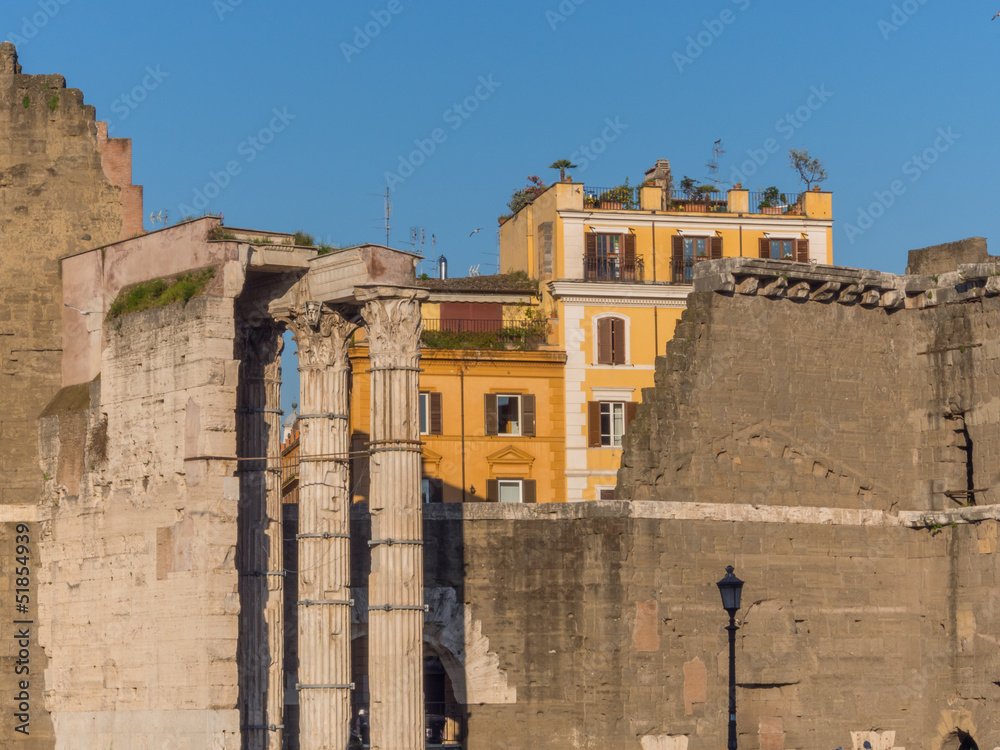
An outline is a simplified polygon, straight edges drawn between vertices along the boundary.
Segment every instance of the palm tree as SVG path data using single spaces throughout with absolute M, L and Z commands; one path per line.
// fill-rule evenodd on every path
M 567 169 L 574 169 L 578 167 L 569 160 L 565 159 L 560 159 L 551 164 L 549 168 L 558 169 L 560 172 L 560 181 L 565 181 Z

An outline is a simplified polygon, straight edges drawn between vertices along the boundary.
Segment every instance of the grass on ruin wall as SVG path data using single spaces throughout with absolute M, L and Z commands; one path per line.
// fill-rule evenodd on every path
M 203 293 L 209 282 L 214 278 L 216 271 L 214 267 L 173 277 L 155 279 L 130 286 L 122 289 L 108 310 L 107 318 L 111 320 L 125 315 L 171 304 L 177 302 L 187 303 L 190 299 Z

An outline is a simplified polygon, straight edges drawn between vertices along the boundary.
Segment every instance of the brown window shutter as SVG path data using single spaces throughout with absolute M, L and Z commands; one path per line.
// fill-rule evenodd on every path
M 612 318 L 603 318 L 598 321 L 597 328 L 598 341 L 597 352 L 597 364 L 613 364 L 613 352 L 612 347 L 613 341 L 612 322 Z
M 597 235 L 589 231 L 585 236 L 585 250 L 588 257 L 596 257 L 597 251 Z
M 796 245 L 796 250 L 797 260 L 800 262 L 809 262 L 809 239 L 798 239 Z
M 489 479 L 487 482 L 487 502 L 499 502 L 499 484 L 497 479 Z
M 678 235 L 672 238 L 673 282 L 684 282 L 684 255 L 683 238 Z
M 535 396 L 530 394 L 521 395 L 521 417 L 522 421 L 521 432 L 522 436 L 535 436 L 536 432 L 536 407 Z
M 498 403 L 496 394 L 485 394 L 485 435 L 498 435 Z
M 770 242 L 767 238 L 763 238 L 759 240 L 759 258 L 770 258 Z
M 588 403 L 588 447 L 595 448 L 601 447 L 600 418 L 600 402 L 592 401 Z
M 623 251 L 625 262 L 629 268 L 634 267 L 636 256 L 636 236 L 631 233 L 624 234 Z
M 537 503 L 536 486 L 536 480 L 522 480 L 522 501 L 525 503 Z
M 625 429 L 627 433 L 629 425 L 635 417 L 636 414 L 637 404 L 633 402 L 626 402 L 625 407 Z
M 442 394 L 437 392 L 431 392 L 429 395 L 430 417 L 430 434 L 440 435 L 443 432 L 442 423 Z
M 712 237 L 711 241 L 710 258 L 713 260 L 723 258 L 723 238 L 719 237 Z
M 625 365 L 625 321 L 619 318 L 613 318 L 608 320 L 611 324 L 612 354 L 612 363 L 616 365 Z

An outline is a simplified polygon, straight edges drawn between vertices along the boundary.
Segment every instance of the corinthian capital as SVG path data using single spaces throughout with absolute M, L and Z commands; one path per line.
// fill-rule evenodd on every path
M 362 309 L 362 316 L 365 320 L 369 338 L 371 356 L 397 356 L 403 358 L 419 357 L 420 347 L 420 337 L 423 327 L 421 311 L 421 300 L 428 295 L 421 290 L 385 290 L 380 289 L 372 291 Z M 392 291 L 397 292 L 392 296 L 381 296 Z
M 312 325 L 308 322 L 305 309 L 292 312 L 282 319 L 292 332 L 298 348 L 300 365 L 306 367 L 347 366 L 347 352 L 351 335 L 357 326 L 349 321 L 339 310 L 323 309 L 316 324 Z M 309 317 L 315 319 L 314 314 Z

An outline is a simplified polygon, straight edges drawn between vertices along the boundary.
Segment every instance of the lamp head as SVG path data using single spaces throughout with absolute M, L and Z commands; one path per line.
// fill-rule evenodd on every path
M 726 575 L 717 583 L 721 596 L 724 609 L 731 614 L 740 609 L 741 593 L 744 582 L 737 578 L 733 573 L 734 569 L 731 565 L 726 568 Z

